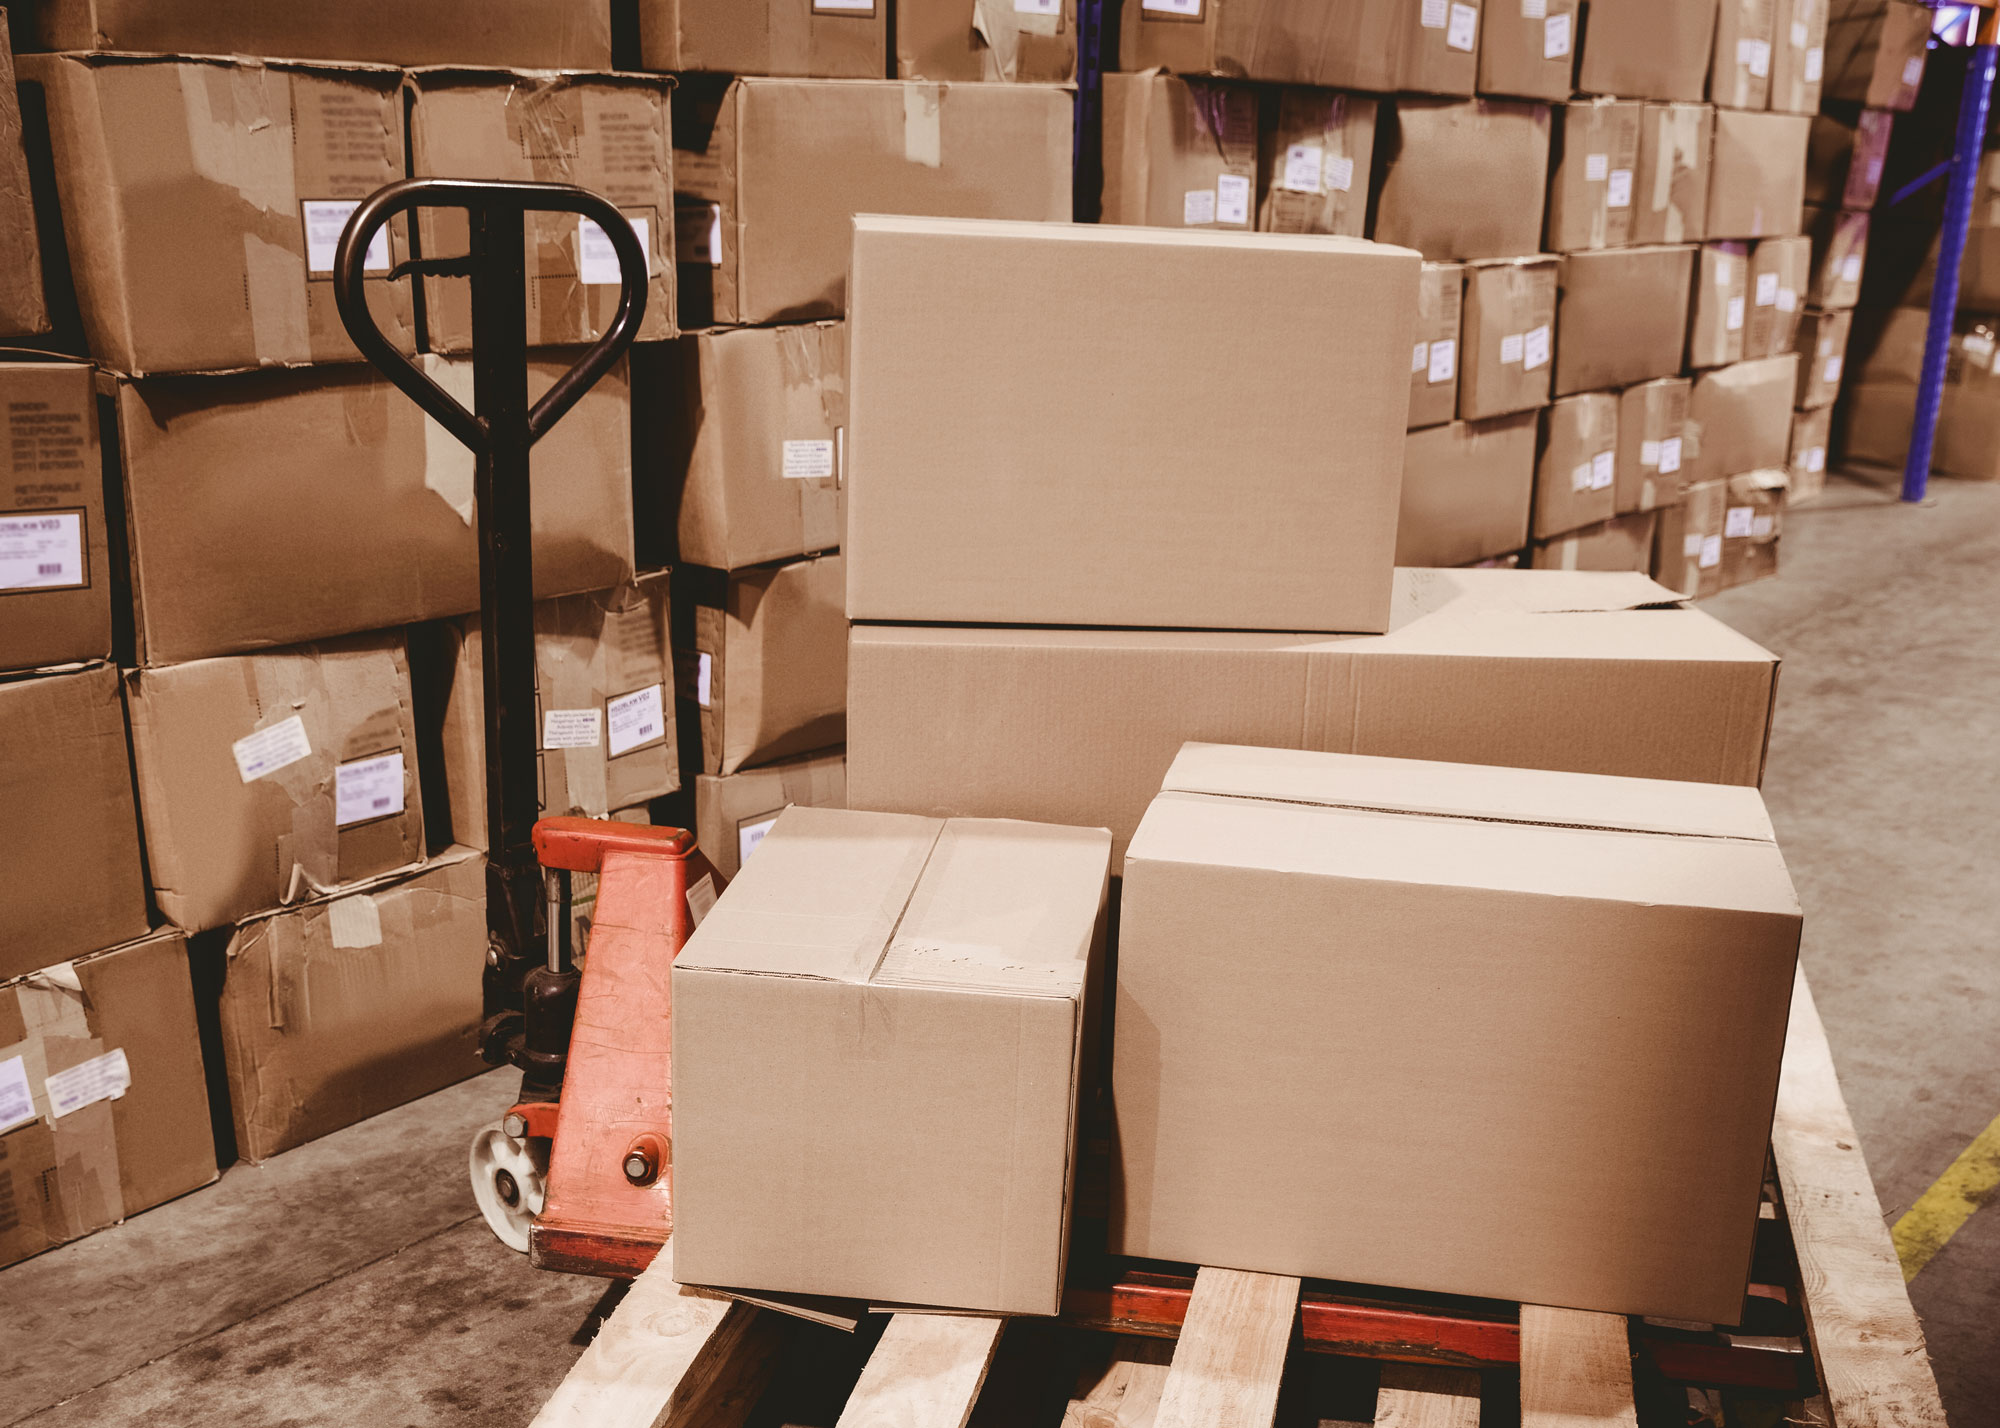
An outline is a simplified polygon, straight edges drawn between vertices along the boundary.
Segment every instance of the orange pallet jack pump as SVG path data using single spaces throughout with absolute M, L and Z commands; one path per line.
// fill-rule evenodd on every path
M 502 1121 L 474 1138 L 470 1163 L 475 1197 L 497 1236 L 544 1268 L 629 1276 L 649 1263 L 670 1231 L 669 966 L 692 930 L 688 896 L 712 898 L 717 880 L 686 831 L 581 818 L 536 819 L 539 811 L 530 482 L 530 449 L 623 357 L 638 329 L 647 299 L 648 257 L 624 216 L 603 197 L 571 185 L 425 178 L 392 183 L 358 205 L 343 228 L 335 258 L 335 298 L 342 320 L 360 352 L 475 457 L 488 821 L 487 892 L 488 955 L 483 981 L 482 1055 L 522 1070 L 520 1097 Z M 390 270 L 389 280 L 427 276 L 469 278 L 473 319 L 473 410 L 468 410 L 379 332 L 366 301 L 366 255 L 390 220 L 422 207 L 461 210 L 470 234 L 465 255 L 411 258 Z M 593 225 L 618 257 L 621 293 L 610 327 L 535 404 L 528 403 L 524 242 L 530 212 L 575 215 L 580 246 Z M 571 945 L 571 875 L 596 873 L 600 884 L 584 971 Z

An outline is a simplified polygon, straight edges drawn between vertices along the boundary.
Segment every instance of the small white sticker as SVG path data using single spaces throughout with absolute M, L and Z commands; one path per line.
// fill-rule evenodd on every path
M 1617 169 L 1610 172 L 1607 183 L 1606 202 L 1607 209 L 1620 209 L 1629 207 L 1631 201 L 1633 174 L 1630 169 Z
M 1583 492 L 1592 488 L 1592 464 L 1589 460 L 1574 466 L 1571 475 L 1572 491 L 1577 492 Z
M 607 701 L 610 757 L 615 758 L 665 736 L 665 724 L 661 686 L 656 683 Z
M 1644 467 L 1655 468 L 1659 466 L 1660 458 L 1661 442 L 1657 440 L 1644 440 L 1641 445 L 1640 464 Z
M 1531 371 L 1549 362 L 1551 354 L 1551 329 L 1545 324 L 1530 330 L 1524 336 L 1524 370 Z
M 1571 16 L 1567 13 L 1547 17 L 1544 22 L 1543 51 L 1545 60 L 1559 59 L 1571 54 Z
M 1448 20 L 1448 0 L 1422 0 L 1420 15 L 1420 23 L 1424 28 L 1437 29 L 1445 28 Z
M 1760 307 L 1775 306 L 1778 295 L 1778 275 L 1774 273 L 1764 273 L 1757 276 L 1754 297 L 1754 304 Z
M 1184 226 L 1202 226 L 1215 222 L 1216 212 L 1216 193 L 1213 189 L 1189 190 L 1184 195 Z
M 1797 310 L 1799 302 L 1799 294 L 1795 289 L 1780 287 L 1776 296 L 1776 306 L 1780 312 L 1788 314 Z
M 1520 10 L 1523 19 L 1543 19 L 1547 14 L 1547 0 L 1521 0 Z
M 745 862 L 761 843 L 777 820 L 776 814 L 754 823 L 739 825 L 738 831 L 739 849 L 738 861 L 740 865 Z
M 50 1075 L 44 1082 L 52 1121 L 101 1101 L 120 1099 L 131 1084 L 130 1068 L 122 1047 Z
M 601 227 L 588 218 L 579 218 L 578 244 L 580 281 L 586 285 L 618 285 L 621 281 L 621 267 L 611 239 Z M 647 216 L 627 217 L 650 268 L 650 224 Z
M 341 764 L 336 768 L 336 827 L 342 827 L 400 814 L 404 809 L 404 762 L 401 750 Z
M 1903 83 L 1907 86 L 1916 86 L 1920 84 L 1922 78 L 1924 66 L 1924 60 L 1922 56 L 1913 56 L 1906 61 L 1902 74 Z
M 1525 334 L 1511 334 L 1502 337 L 1499 348 L 1500 362 L 1504 365 L 1510 365 L 1522 361 Z
M 872 14 L 875 7 L 875 0 L 812 0 L 811 8 L 815 12 L 849 12 Z
M 1752 518 L 1754 514 L 1753 508 L 1748 506 L 1727 508 L 1723 535 L 1728 538 L 1740 538 L 1750 536 Z
M 1326 188 L 1331 191 L 1345 192 L 1350 191 L 1352 186 L 1355 162 L 1351 156 L 1331 156 L 1326 160 L 1324 168 Z
M 1432 343 L 1427 369 L 1427 380 L 1430 385 L 1451 381 L 1455 374 L 1455 361 L 1456 339 L 1440 339 Z
M 1018 13 L 1041 16 L 1060 16 L 1062 0 L 1014 0 L 1014 11 Z
M 1698 563 L 1701 568 L 1712 568 L 1720 564 L 1723 537 L 1719 535 L 1711 535 L 1702 540 L 1699 549 Z
M 280 722 L 235 741 L 232 749 L 242 782 L 247 784 L 310 756 L 311 751 L 300 716 L 294 715 Z
M 1609 169 L 1608 162 L 1608 155 L 1604 153 L 1588 153 L 1585 160 L 1585 177 L 1588 182 L 1601 182 L 1607 179 Z
M 301 204 L 309 274 L 332 274 L 339 238 L 348 218 L 360 204 L 360 200 L 304 200 Z M 364 272 L 386 272 L 390 269 L 388 227 L 385 223 L 375 233 L 366 252 L 363 265 Z
M 722 260 L 721 208 L 719 203 L 704 204 L 680 198 L 676 203 L 673 233 L 676 264 L 720 267 Z
M 1803 21 L 1793 20 L 1789 28 L 1790 43 L 1793 48 L 1804 49 L 1808 46 L 1809 34 L 1807 25 Z
M 0 516 L 0 590 L 46 590 L 83 587 L 88 583 L 84 560 L 83 517 L 78 511 Z
M 1460 3 L 1452 3 L 1450 11 L 1450 20 L 1446 38 L 1447 47 L 1469 53 L 1475 49 L 1478 12 L 1474 6 Z
M 1202 0 L 1142 0 L 1142 11 L 1151 12 L 1189 18 L 1200 18 Z
M 1590 486 L 1591 490 L 1601 490 L 1611 486 L 1615 478 L 1615 453 L 1610 450 L 1596 454 L 1591 462 Z
M 1425 341 L 1419 341 L 1414 344 L 1411 370 L 1413 375 L 1426 372 L 1428 364 L 1429 343 Z
M 1718 254 L 1715 259 L 1716 286 L 1727 288 L 1732 285 L 1732 276 L 1733 270 L 1731 257 L 1726 254 Z
M 1663 439 L 1660 443 L 1658 469 L 1662 475 L 1674 474 L 1682 467 L 1682 438 Z
M 1806 451 L 1806 469 L 1810 472 L 1820 472 L 1824 470 L 1826 459 L 1826 450 L 1824 446 L 1816 446 Z
M 1824 56 L 1822 47 L 1814 47 L 1807 51 L 1804 67 L 1804 78 L 1807 83 L 1815 83 L 1822 79 Z
M 717 899 L 712 874 L 704 873 L 687 891 L 687 900 L 691 923 L 697 928 L 712 909 Z
M 706 652 L 702 652 L 697 655 L 697 703 L 700 708 L 707 709 L 711 704 L 712 680 L 712 656 Z
M 1751 535 L 1753 539 L 1762 539 L 1771 535 L 1776 527 L 1774 517 L 1768 514 L 1758 514 L 1752 522 Z
M 1704 547 L 1705 541 L 1703 536 L 1698 533 L 1692 533 L 1684 537 L 1683 548 L 1683 556 L 1689 558 L 1695 558 L 1699 556 Z
M 542 744 L 544 750 L 599 747 L 602 739 L 602 711 L 596 708 L 581 709 L 549 709 L 545 711 Z
M 23 1057 L 15 1056 L 0 1062 L 0 1135 L 37 1119 Z
M 1842 373 L 1844 360 L 1843 355 L 1836 355 L 1826 358 L 1823 369 L 1823 382 L 1829 386 L 1838 385 Z
M 1215 218 L 1218 223 L 1228 225 L 1247 225 L 1250 219 L 1251 207 L 1251 179 L 1242 175 L 1223 174 L 1217 177 Z
M 1281 186 L 1287 190 L 1315 194 L 1322 191 L 1324 160 L 1324 150 L 1318 145 L 1294 144 L 1287 149 Z
M 1866 183 L 1871 187 L 1878 185 L 1882 174 L 1884 160 L 1882 156 L 1878 155 L 1870 158 L 1866 168 Z
M 1769 76 L 1771 55 L 1771 45 L 1765 40 L 1756 40 L 1751 42 L 1751 50 L 1748 61 L 1749 72 L 1755 77 L 1762 78 Z
M 1725 325 L 1727 331 L 1735 331 L 1743 327 L 1745 316 L 1745 300 L 1743 296 L 1738 295 L 1730 298 L 1727 305 Z
M 1858 282 L 1861 276 L 1862 268 L 1862 260 L 1859 254 L 1851 254 L 1844 259 L 1841 266 L 1841 280 L 1848 283 Z
M 833 440 L 809 440 L 784 440 L 782 476 L 788 479 L 825 479 L 835 476 L 835 454 Z

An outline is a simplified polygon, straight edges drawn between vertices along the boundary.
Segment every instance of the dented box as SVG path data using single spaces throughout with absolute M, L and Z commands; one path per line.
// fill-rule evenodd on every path
M 1675 504 L 1680 499 L 1683 483 L 1684 440 L 1691 386 L 1687 378 L 1671 377 L 1634 385 L 1619 395 L 1618 448 L 1616 480 L 1617 508 L 1620 514 L 1639 512 Z
M 783 810 L 794 805 L 837 809 L 846 807 L 845 750 L 835 749 L 724 775 L 699 774 L 695 780 L 695 828 L 699 848 L 725 879 L 733 879 L 744 862 L 768 834 Z
M 1631 239 L 1636 244 L 1681 243 L 1706 237 L 1706 216 L 1714 111 L 1708 105 L 1692 103 L 1647 103 L 1643 110 Z
M 1646 107 L 1638 102 L 1600 99 L 1561 104 L 1552 109 L 1556 122 L 1549 192 L 1545 248 L 1558 253 L 1623 246 L 1633 240 L 1635 175 L 1639 161 L 1642 122 Z
M 1384 115 L 1375 240 L 1414 248 L 1433 261 L 1504 258 L 1537 252 L 1541 246 L 1544 201 L 1550 154 L 1550 110 L 1548 105 L 1494 100 L 1403 99 Z
M 1541 413 L 1541 433 L 1535 485 L 1533 534 L 1539 541 L 1609 519 L 1616 513 L 1616 468 L 1620 403 L 1617 395 L 1599 392 L 1561 398 Z
M 1474 421 L 1546 405 L 1551 398 L 1559 264 L 1555 256 L 1473 262 L 1466 267 L 1463 312 L 1463 369 L 1460 379 L 1458 416 Z
M 1652 245 L 1563 255 L 1560 264 L 1554 392 L 1558 395 L 1617 387 L 1676 373 L 1681 369 L 1696 248 L 1690 245 Z
M 1744 336 L 1744 357 L 1749 358 L 1772 356 L 1791 349 L 1811 278 L 1811 241 L 1804 235 L 1761 240 L 1752 247 L 1748 268 L 1749 307 Z
M 1481 18 L 1484 29 L 1479 46 L 1478 91 L 1483 94 L 1560 102 L 1570 99 L 1576 47 L 1581 29 L 1581 0 L 1543 0 L 1516 6 L 1498 1 L 1487 5 Z
M 1717 6 L 1704 3 L 1672 3 L 1668 0 L 1591 0 L 1575 88 L 1586 94 L 1669 101 L 1704 100 L 1717 22 Z
M 1412 350 L 1410 406 L 1408 424 L 1412 430 L 1451 421 L 1457 413 L 1464 277 L 1464 264 L 1426 262 L 1421 270 L 1417 302 L 1417 337 Z
M 1746 243 L 1723 241 L 1702 245 L 1689 315 L 1686 365 L 1690 371 L 1727 365 L 1744 359 L 1750 288 L 1750 247 Z
M 1700 482 L 1721 479 L 1759 468 L 1781 468 L 1786 464 L 1799 356 L 1789 351 L 1780 356 L 1738 363 L 1701 373 L 1694 381 L 1690 403 L 1687 454 L 1690 481 Z
M 1248 85 L 1151 73 L 1104 75 L 1102 223 L 1247 230 L 1258 227 L 1259 95 Z
M 1257 226 L 1263 231 L 1335 234 L 1363 238 L 1376 132 L 1377 101 L 1367 97 L 1289 85 L 1269 101 L 1270 117 L 1262 132 L 1264 184 Z
M 974 0 L 898 0 L 894 24 L 898 78 L 931 80 L 1068 83 L 1076 77 L 1078 38 L 1078 0 L 1039 0 L 1002 6 Z
M 641 62 L 649 70 L 828 78 L 879 79 L 888 72 L 889 0 L 637 0 L 637 23 Z
M 1397 0 L 1242 0 L 1134 0 L 1122 6 L 1119 63 L 1129 71 L 1161 68 L 1177 73 L 1243 77 L 1260 81 L 1385 92 L 1399 89 L 1404 45 L 1414 18 L 1428 17 L 1447 30 L 1452 18 L 1448 4 L 1431 3 L 1423 11 Z M 1463 52 L 1470 54 L 1477 40 L 1478 5 L 1461 5 L 1471 16 L 1472 43 L 1465 43 L 1467 20 L 1457 21 Z
M 1748 239 L 1795 234 L 1801 231 L 1800 213 L 1805 187 L 1806 152 L 1811 120 L 1804 115 L 1761 113 L 1718 108 L 1715 117 L 1715 132 L 1706 223 L 1708 236 L 1725 239 Z

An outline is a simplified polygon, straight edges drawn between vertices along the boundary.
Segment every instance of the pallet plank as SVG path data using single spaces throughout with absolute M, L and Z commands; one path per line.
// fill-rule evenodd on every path
M 893 1316 L 869 1359 L 835 1428 L 965 1428 L 998 1348 L 1006 1319 L 990 1316 L 902 1313 Z
M 1470 1371 L 1396 1363 L 1383 1364 L 1374 1420 L 1375 1428 L 1476 1428 L 1480 1421 L 1480 1385 L 1478 1375 Z
M 1203 1267 L 1198 1272 L 1155 1421 L 1156 1428 L 1269 1428 L 1275 1417 L 1280 1382 L 1298 1311 L 1301 1284 L 1299 1278 Z
M 1907 1292 L 1895 1249 L 1839 1086 L 1825 1032 L 1801 967 L 1795 985 L 1772 1138 L 1773 1149 L 1800 1270 L 1809 1336 L 1834 1423 L 1841 1428 L 1942 1428 L 1946 1421 L 1920 1326 Z
M 1525 1304 L 1521 1305 L 1521 1428 L 1581 1428 L 1585 1425 L 1618 1425 L 1622 1428 L 1637 1428 L 1628 1323 L 1623 1316 Z
M 1086 1366 L 1080 1373 L 1074 1396 L 1066 1406 L 1061 1428 L 1153 1428 L 1169 1368 L 1171 1345 L 1158 1340 L 1132 1339 L 1107 1346 L 1108 1360 Z

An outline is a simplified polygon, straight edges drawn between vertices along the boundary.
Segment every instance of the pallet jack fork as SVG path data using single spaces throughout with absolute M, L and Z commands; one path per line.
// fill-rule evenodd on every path
M 524 1073 L 519 1099 L 501 1122 L 478 1133 L 469 1158 L 475 1198 L 499 1238 L 547 1267 L 629 1276 L 648 1264 L 670 1230 L 669 965 L 692 930 L 688 896 L 712 897 L 716 879 L 686 831 L 580 818 L 537 819 L 539 808 L 530 483 L 530 449 L 622 358 L 637 332 L 647 299 L 648 257 L 624 216 L 603 197 L 572 185 L 423 178 L 392 183 L 359 204 L 343 228 L 335 258 L 335 298 L 345 327 L 364 356 L 475 457 L 488 821 L 486 954 L 481 1052 L 492 1065 L 512 1063 Z M 367 306 L 364 267 L 370 245 L 390 220 L 419 208 L 450 208 L 468 216 L 468 252 L 401 262 L 388 276 L 469 278 L 473 321 L 473 411 L 466 408 L 383 336 Z M 607 237 L 618 259 L 621 293 L 605 333 L 531 407 L 528 394 L 524 244 L 529 213 L 571 213 Z M 572 948 L 571 875 L 582 871 L 600 878 L 585 975 Z

